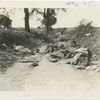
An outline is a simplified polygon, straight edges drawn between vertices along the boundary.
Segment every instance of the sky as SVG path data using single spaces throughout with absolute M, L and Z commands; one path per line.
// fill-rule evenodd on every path
M 86 19 L 88 21 L 93 21 L 93 26 L 100 27 L 100 12 L 99 8 L 100 10 L 100 5 L 98 6 L 92 6 L 94 5 L 90 6 L 80 6 L 82 5 L 76 7 L 76 6 L 71 7 L 73 6 L 69 6 L 67 9 L 67 10 L 66 14 L 65 12 L 59 12 L 56 17 L 57 17 L 57 23 L 54 25 L 53 26 L 54 28 L 63 27 L 73 27 L 77 26 L 82 19 Z M 13 21 L 12 22 L 12 27 L 24 27 L 24 13 L 23 8 L 20 9 L 16 8 L 16 10 L 15 10 L 13 15 L 10 16 Z M 30 17 L 30 27 L 36 28 L 37 27 L 41 25 L 42 24 L 38 21 L 37 20 L 35 15 L 34 17 Z

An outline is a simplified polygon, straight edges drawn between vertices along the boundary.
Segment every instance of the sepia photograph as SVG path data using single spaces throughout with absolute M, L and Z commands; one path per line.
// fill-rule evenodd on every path
M 100 1 L 64 1 L 64 7 L 60 7 L 56 6 L 56 4 L 50 7 L 44 7 L 41 2 L 38 6 L 34 6 L 27 4 L 29 6 L 19 6 L 13 5 L 13 7 L 0 5 L 0 91 L 3 92 L 11 91 L 14 92 L 30 92 L 30 90 L 34 97 L 38 97 L 40 100 L 47 97 L 52 99 L 56 98 L 61 100 L 69 97 L 75 99 L 74 97 L 91 98 L 100 98 L 100 40 Z M 41 4 L 42 6 L 38 7 Z M 53 4 L 53 2 L 49 4 Z M 24 5 L 24 1 L 22 4 Z M 22 99 L 25 100 L 27 99 Z

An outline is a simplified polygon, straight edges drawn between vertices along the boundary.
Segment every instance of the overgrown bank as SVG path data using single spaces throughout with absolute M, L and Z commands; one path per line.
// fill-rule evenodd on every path
M 99 60 L 100 54 L 99 49 L 100 51 L 100 44 L 99 46 L 100 38 L 100 33 L 99 35 L 100 29 L 98 28 L 93 28 L 93 30 L 91 34 L 83 32 L 82 34 L 77 31 L 76 32 L 76 28 L 61 28 L 53 29 L 48 35 L 45 31 L 45 29 L 32 29 L 32 32 L 30 33 L 27 32 L 20 28 L 21 29 L 10 29 L 8 30 L 0 29 L 0 44 L 6 44 L 9 50 L 13 48 L 12 47 L 13 45 L 20 46 L 25 46 L 23 47 L 28 48 L 32 51 L 33 49 L 40 48 L 40 46 L 46 45 L 52 43 L 57 43 L 58 40 L 62 41 L 66 41 L 65 42 L 70 40 L 75 41 L 76 41 L 77 45 L 80 47 L 88 48 L 92 53 L 92 60 Z M 5 55 L 11 54 L 12 51 L 9 52 L 4 50 Z M 2 59 L 1 61 L 1 66 L 2 64 Z M 6 65 L 5 62 L 3 65 Z M 2 45 L 1 48 L 2 50 Z M 14 54 L 10 55 L 11 56 Z M 13 57 L 12 58 L 13 60 Z

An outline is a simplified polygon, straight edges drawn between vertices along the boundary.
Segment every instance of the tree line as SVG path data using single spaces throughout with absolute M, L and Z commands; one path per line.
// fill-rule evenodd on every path
M 42 20 L 40 19 L 42 25 L 44 25 L 47 33 L 50 33 L 48 32 L 52 29 L 52 25 L 54 25 L 57 21 L 56 15 L 60 12 L 59 11 L 67 12 L 66 11 L 66 9 L 62 8 L 42 8 L 44 9 L 38 8 L 33 8 L 32 7 L 30 12 L 29 10 L 31 9 L 28 8 L 24 8 L 24 12 L 25 16 L 24 20 L 25 22 L 25 29 L 27 32 L 31 32 L 29 20 L 30 20 L 30 16 L 36 14 L 41 16 L 42 18 Z M 3 27 L 10 28 L 11 26 L 12 19 L 11 21 L 9 14 L 13 11 L 15 10 L 11 9 L 10 10 L 8 13 L 6 8 L 0 8 L 0 10 L 4 11 L 2 12 L 6 14 L 2 15 L 4 14 L 0 14 L 0 25 L 5 26 Z

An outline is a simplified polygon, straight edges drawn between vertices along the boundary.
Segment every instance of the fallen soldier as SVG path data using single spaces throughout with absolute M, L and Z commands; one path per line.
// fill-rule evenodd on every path
M 70 54 L 70 52 L 69 51 L 65 49 L 66 50 L 60 50 L 56 52 L 52 53 L 50 53 L 48 58 L 50 62 L 56 62 L 61 59 L 68 58 L 69 58 Z
M 67 62 L 67 64 L 78 65 L 77 67 L 78 69 L 82 69 L 86 68 L 86 66 L 90 65 L 91 57 L 92 59 L 92 54 L 90 50 L 86 48 L 80 48 L 74 51 L 74 56 L 71 60 Z

